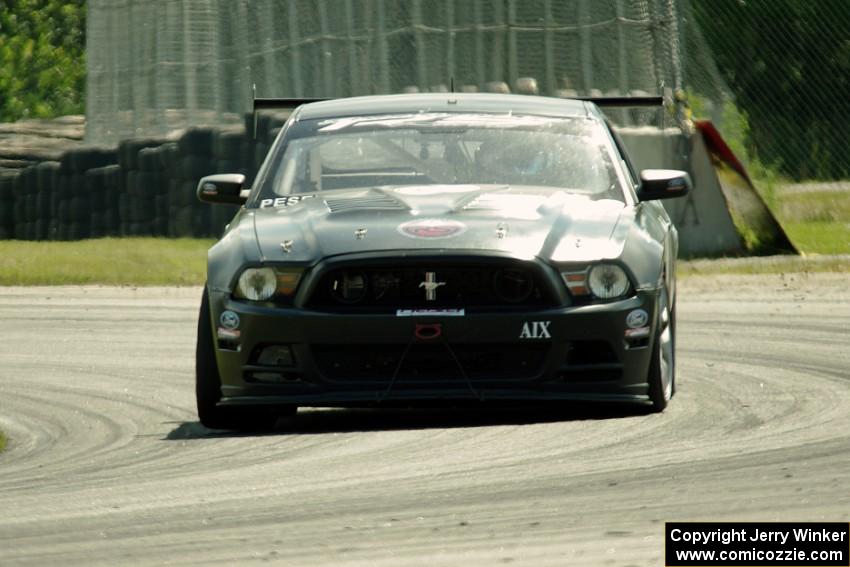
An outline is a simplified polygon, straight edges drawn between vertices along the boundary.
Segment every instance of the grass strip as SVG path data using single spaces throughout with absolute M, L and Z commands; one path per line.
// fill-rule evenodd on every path
M 126 285 L 135 286 L 158 285 L 199 286 L 206 280 L 206 251 L 215 241 L 204 239 L 127 238 L 105 238 L 72 242 L 0 241 L 0 286 L 57 285 Z M 850 272 L 850 255 L 843 243 L 845 236 L 833 223 L 800 223 L 790 231 L 800 239 L 820 244 L 811 247 L 837 252 L 829 255 L 780 256 L 679 260 L 678 273 L 682 276 L 705 274 L 765 274 L 819 272 Z
M 9 286 L 48 285 L 80 285 L 91 284 L 114 285 L 201 285 L 205 280 L 207 250 L 215 241 L 204 239 L 126 238 L 105 238 L 70 242 L 0 241 L 0 285 Z
M 850 254 L 850 222 L 846 221 L 821 221 L 799 222 L 788 222 L 784 223 L 785 230 L 789 237 L 799 249 L 806 253 L 839 255 L 844 254 Z
M 837 255 L 842 254 L 850 254 L 850 190 L 844 189 L 845 185 L 841 184 L 829 190 L 819 190 L 811 188 L 819 185 L 798 184 L 785 186 L 784 190 L 775 194 L 774 212 L 791 240 L 804 253 Z
M 677 274 L 682 277 L 697 275 L 741 274 L 748 275 L 799 273 L 842 272 L 850 272 L 850 253 L 839 255 L 813 255 L 799 256 L 787 255 L 756 257 L 706 259 L 679 261 L 677 267 Z

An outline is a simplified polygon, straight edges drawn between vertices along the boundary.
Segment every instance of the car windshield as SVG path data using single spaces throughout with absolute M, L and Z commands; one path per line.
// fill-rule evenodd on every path
M 597 198 L 624 199 L 615 170 L 612 146 L 601 122 L 586 118 L 557 118 L 534 116 L 434 113 L 418 113 L 407 115 L 360 116 L 295 122 L 286 132 L 286 139 L 278 144 L 260 176 L 260 187 L 254 201 L 339 189 L 405 185 L 410 186 L 488 184 L 553 188 Z

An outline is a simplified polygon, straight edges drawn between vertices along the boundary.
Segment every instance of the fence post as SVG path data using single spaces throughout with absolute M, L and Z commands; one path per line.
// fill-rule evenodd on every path
M 377 20 L 376 31 L 378 44 L 379 90 L 380 93 L 389 93 L 389 75 L 388 71 L 389 61 L 385 27 L 386 27 L 386 17 L 384 0 L 376 0 Z
M 494 4 L 494 11 L 493 13 L 495 25 L 493 34 L 492 61 L 492 72 L 496 80 L 505 80 L 504 54 L 505 18 L 503 1 L 497 0 Z
M 507 61 L 508 77 L 510 84 L 515 84 L 518 77 L 518 57 L 517 34 L 515 29 L 516 23 L 516 0 L 508 0 L 507 28 L 508 32 L 508 50 Z
M 358 64 L 357 59 L 357 47 L 354 35 L 354 14 L 352 0 L 345 0 L 345 8 L 347 32 L 348 61 L 349 81 L 349 87 L 347 92 L 333 93 L 337 96 L 350 96 L 360 94 L 359 84 L 358 79 L 359 75 L 357 71 Z
M 578 7 L 578 23 L 580 38 L 580 47 L 582 71 L 583 83 L 583 89 L 586 94 L 592 89 L 594 84 L 591 41 L 587 0 L 579 0 Z
M 121 106 L 121 88 L 113 87 L 110 109 L 114 115 Z M 111 68 L 115 70 L 118 69 L 122 59 L 127 60 L 126 54 L 122 56 L 120 50 L 113 50 L 110 59 Z M 109 30 L 117 30 L 120 26 L 117 9 L 110 11 L 109 26 Z M 96 115 L 93 102 L 95 97 L 86 97 L 86 104 L 87 124 L 88 122 L 88 116 Z M 176 107 L 181 102 L 176 95 L 173 103 Z M 109 129 L 106 125 L 99 123 L 98 128 Z M 127 128 L 126 122 L 122 121 L 120 128 Z M 120 73 L 116 72 L 116 76 L 120 79 Z M 117 127 L 113 123 L 112 128 Z M 176 88 L 175 91 L 180 92 Z M 88 130 L 88 123 L 86 127 Z
M 233 28 L 234 51 L 237 62 L 233 69 L 237 73 L 235 77 L 230 78 L 230 80 L 236 80 L 238 85 L 247 85 L 249 88 L 241 88 L 233 89 L 239 98 L 238 109 L 243 110 L 250 108 L 251 102 L 248 96 L 250 92 L 250 87 L 253 83 L 250 67 L 250 60 L 247 54 L 247 41 L 244 40 L 248 37 L 247 28 L 247 17 L 245 4 L 239 1 L 235 4 L 236 20 L 231 24 L 235 27 Z M 225 75 L 224 80 L 229 80 Z
M 445 0 L 446 20 L 446 71 L 447 75 L 446 80 L 450 84 L 455 78 L 455 64 L 454 60 L 455 56 L 454 33 L 454 0 Z
M 275 58 L 274 53 L 274 11 L 270 2 L 266 1 L 260 3 L 262 7 L 257 9 L 262 11 L 258 26 L 260 34 L 259 43 L 261 50 L 261 58 L 265 84 L 260 85 L 265 92 L 272 96 L 281 91 L 282 86 L 276 75 L 274 62 Z
M 424 37 L 421 0 L 413 0 L 411 17 L 414 36 L 416 55 L 416 80 L 420 90 L 425 91 L 428 87 L 427 58 L 426 47 Z
M 552 0 L 544 0 L 544 32 L 543 36 L 544 44 L 544 71 L 546 94 L 553 95 L 557 88 L 555 76 L 555 64 L 554 60 L 555 56 L 555 51 L 553 34 L 554 22 L 552 12 Z
M 301 72 L 301 62 L 299 41 L 300 40 L 297 23 L 297 7 L 295 2 L 288 2 L 288 26 L 290 47 L 292 52 L 291 57 L 292 81 L 294 89 L 294 96 L 299 98 L 304 96 L 303 86 Z
M 674 0 L 666 0 L 666 6 L 668 25 L 668 40 L 670 44 L 671 58 L 672 60 L 674 89 L 678 90 L 683 88 L 680 45 L 680 29 L 676 5 Z
M 476 76 L 476 81 L 478 85 L 482 85 L 486 82 L 484 66 L 484 48 L 482 24 L 483 12 L 481 4 L 482 0 L 474 0 L 475 38 L 475 54 Z
M 131 24 L 130 21 L 140 21 L 145 18 L 139 17 L 139 11 L 144 9 L 140 6 L 131 4 L 128 7 L 131 17 L 126 19 L 122 23 L 122 27 L 125 27 L 125 37 L 129 37 L 134 48 L 130 57 L 131 67 L 137 71 L 144 67 L 143 49 L 141 49 L 141 35 L 144 31 L 144 27 Z M 142 89 L 137 77 L 137 73 L 130 73 L 127 78 L 130 91 L 129 95 L 132 109 L 132 127 L 135 132 L 145 125 L 140 122 L 142 103 Z M 196 108 L 196 99 L 194 90 L 187 89 L 186 105 L 190 112 Z M 194 74 L 194 66 L 189 66 L 193 69 L 186 73 L 187 84 L 195 85 Z M 191 43 L 188 32 L 184 27 L 184 56 L 188 51 L 185 46 Z M 184 4 L 184 22 L 186 21 L 185 14 L 187 8 Z
M 625 13 L 623 5 L 623 0 L 616 0 L 617 33 L 618 51 L 618 81 L 620 93 L 624 95 L 628 93 L 629 88 L 627 53 L 627 48 L 625 32 Z
M 327 7 L 326 0 L 318 0 L 318 11 L 320 22 L 320 28 L 321 38 L 320 42 L 321 48 L 321 61 L 324 97 L 338 96 L 334 88 L 333 57 L 333 53 L 330 46 L 329 36 Z

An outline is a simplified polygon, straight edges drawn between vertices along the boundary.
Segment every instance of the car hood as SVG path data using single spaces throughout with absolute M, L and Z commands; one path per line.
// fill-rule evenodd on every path
M 617 229 L 629 208 L 621 201 L 606 199 L 598 200 L 549 188 L 485 185 L 425 185 L 330 191 L 318 194 L 277 199 L 267 207 L 249 209 L 263 261 L 313 263 L 322 258 L 344 254 L 384 251 L 433 250 L 439 252 L 482 250 L 501 252 L 520 258 L 539 258 L 558 261 L 578 261 L 616 256 L 621 252 L 626 231 Z

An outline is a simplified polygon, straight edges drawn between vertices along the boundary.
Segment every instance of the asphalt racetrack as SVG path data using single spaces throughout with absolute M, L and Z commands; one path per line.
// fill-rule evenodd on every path
M 679 282 L 678 393 L 664 415 L 648 415 L 610 407 L 567 407 L 560 410 L 304 410 L 268 435 L 238 435 L 207 430 L 196 422 L 193 388 L 193 358 L 199 289 L 0 288 L 0 428 L 11 438 L 8 450 L 0 456 L 0 565 L 259 564 L 359 566 L 580 565 L 662 565 L 664 521 L 850 521 L 850 293 L 846 274 L 691 278 Z

